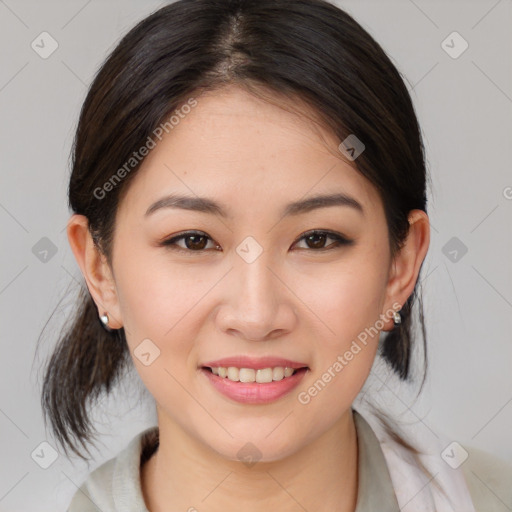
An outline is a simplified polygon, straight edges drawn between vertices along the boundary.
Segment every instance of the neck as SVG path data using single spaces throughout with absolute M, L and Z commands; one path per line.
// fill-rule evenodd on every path
M 211 512 L 223 512 L 242 509 L 248 512 L 275 510 L 290 512 L 300 510 L 354 512 L 357 500 L 358 472 L 358 459 L 357 436 L 352 412 L 350 408 L 332 428 L 288 457 L 269 462 L 260 461 L 250 467 L 238 461 L 227 460 L 183 431 L 176 423 L 169 421 L 159 421 L 159 448 L 141 467 L 141 487 L 147 507 L 153 512 L 162 512 L 170 510 L 199 510 Z

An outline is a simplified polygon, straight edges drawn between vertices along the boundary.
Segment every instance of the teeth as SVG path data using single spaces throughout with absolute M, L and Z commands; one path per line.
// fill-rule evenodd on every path
M 237 382 L 252 383 L 250 382 L 269 383 L 273 381 L 279 381 L 286 377 L 290 377 L 296 370 L 292 368 L 284 367 L 279 367 L 260 369 L 257 370 L 248 368 L 224 367 L 216 367 L 211 369 L 214 374 L 223 378 L 227 378 L 232 381 Z

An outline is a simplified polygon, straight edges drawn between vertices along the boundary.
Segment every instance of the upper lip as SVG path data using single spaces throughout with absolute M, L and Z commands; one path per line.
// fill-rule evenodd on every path
M 203 363 L 199 366 L 212 368 L 217 367 L 231 367 L 255 369 L 263 369 L 271 367 L 285 367 L 297 369 L 308 366 L 304 363 L 298 362 L 283 358 L 270 356 L 257 358 L 258 357 L 251 357 L 243 355 L 238 356 L 234 356 L 220 359 Z

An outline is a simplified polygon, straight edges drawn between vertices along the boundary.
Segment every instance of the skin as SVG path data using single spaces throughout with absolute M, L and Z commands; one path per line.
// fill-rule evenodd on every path
M 414 210 L 409 213 L 410 231 L 405 245 L 392 262 L 384 211 L 377 190 L 336 151 L 340 140 L 311 122 L 232 86 L 200 96 L 197 106 L 148 154 L 117 211 L 112 270 L 94 247 L 83 216 L 73 214 L 68 225 L 68 240 L 100 314 L 108 312 L 112 329 L 124 326 L 134 365 L 156 402 L 161 447 L 141 469 L 142 491 L 151 512 L 196 509 L 209 512 L 278 510 L 354 511 L 357 499 L 357 439 L 351 406 L 369 374 L 377 351 L 377 335 L 306 405 L 299 403 L 297 394 L 310 388 L 360 334 L 393 308 L 394 303 L 404 304 L 412 292 L 429 245 L 429 221 L 424 211 Z M 283 356 L 310 366 L 298 388 L 273 403 L 262 405 L 238 404 L 217 392 L 197 367 L 206 361 L 238 354 Z M 232 217 L 224 220 L 218 215 L 167 208 L 143 217 L 150 204 L 170 192 L 209 197 L 225 205 Z M 347 206 L 332 206 L 281 219 L 279 213 L 285 204 L 318 193 L 346 192 L 364 205 L 364 216 Z M 202 252 L 179 253 L 157 242 L 187 230 L 206 232 L 208 244 Z M 320 250 L 301 236 L 310 229 L 332 230 L 354 240 L 354 244 L 338 246 L 328 237 Z M 146 337 L 159 347 L 161 355 L 147 367 L 132 353 Z M 248 236 L 252 236 L 264 250 L 250 265 L 236 253 L 236 247 Z M 250 468 L 239 461 L 236 453 L 249 441 L 261 451 L 261 459 Z M 393 321 L 386 315 L 383 330 L 393 329 Z M 177 244 L 187 251 L 184 238 Z

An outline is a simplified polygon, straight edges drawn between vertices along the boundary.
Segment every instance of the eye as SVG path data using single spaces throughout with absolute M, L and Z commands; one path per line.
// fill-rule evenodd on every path
M 325 250 L 330 250 L 338 247 L 342 245 L 353 245 L 353 240 L 348 239 L 341 235 L 341 234 L 328 231 L 317 230 L 313 230 L 302 235 L 298 242 L 304 240 L 307 245 L 306 249 L 314 249 L 318 252 Z M 335 241 L 328 246 L 324 247 L 325 242 L 330 239 Z
M 313 249 L 317 252 L 333 249 L 343 245 L 352 245 L 354 241 L 346 238 L 338 233 L 320 230 L 313 230 L 302 235 L 294 245 L 303 240 L 307 243 L 306 249 Z M 192 252 L 200 252 L 205 251 L 208 241 L 213 241 L 206 233 L 197 231 L 189 231 L 160 242 L 160 245 L 168 247 L 174 250 L 191 253 Z M 335 241 L 325 248 L 324 246 L 328 239 Z M 220 246 L 214 243 L 214 249 L 221 250 Z M 184 241 L 184 246 L 181 246 L 176 243 Z
M 189 231 L 161 242 L 161 245 L 180 251 L 187 252 L 200 252 L 205 250 L 208 240 L 213 241 L 207 234 L 203 232 Z M 177 245 L 177 242 L 184 240 L 184 247 Z M 218 244 L 214 244 L 214 248 L 219 248 Z

